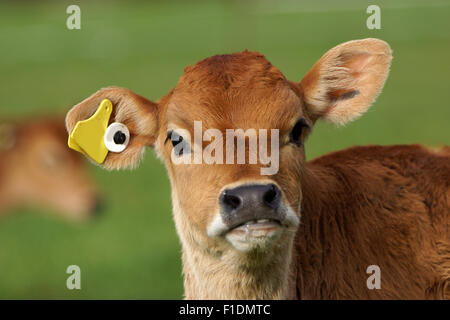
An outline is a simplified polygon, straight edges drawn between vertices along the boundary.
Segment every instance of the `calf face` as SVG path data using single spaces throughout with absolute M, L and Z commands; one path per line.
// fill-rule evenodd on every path
M 98 199 L 95 187 L 89 176 L 84 159 L 77 153 L 67 148 L 67 134 L 64 127 L 64 120 L 59 119 L 40 119 L 14 124 L 2 123 L 3 146 L 0 150 L 1 157 L 0 164 L 0 174 L 2 178 L 0 185 L 0 207 L 7 207 L 24 205 L 37 206 L 54 209 L 54 211 L 72 220 L 83 220 L 98 211 Z
M 70 134 L 77 122 L 91 117 L 103 99 L 110 99 L 114 108 L 110 121 L 123 123 L 129 128 L 131 137 L 128 147 L 121 153 L 109 153 L 102 165 L 110 170 L 136 166 L 146 145 L 153 146 L 167 167 L 171 182 L 174 217 L 184 248 L 200 248 L 212 254 L 230 253 L 241 258 L 253 252 L 274 252 L 291 243 L 300 218 L 301 184 L 305 161 L 304 143 L 314 124 L 320 117 L 340 125 L 356 118 L 366 111 L 379 93 L 387 77 L 391 59 L 391 50 L 385 42 L 373 38 L 343 43 L 327 52 L 305 76 L 301 82 L 290 82 L 260 54 L 251 52 L 214 56 L 187 68 L 174 89 L 158 102 L 152 102 L 126 89 L 112 87 L 101 90 L 77 105 L 68 114 L 65 122 Z M 268 166 L 257 157 L 257 161 L 251 162 L 250 142 L 244 146 L 249 153 L 244 163 L 226 164 L 224 153 L 218 155 L 219 160 L 211 164 L 195 160 L 198 150 L 203 150 L 215 144 L 225 146 L 228 142 L 220 138 L 220 133 L 225 137 L 227 129 L 243 129 L 236 135 L 250 141 L 253 135 L 265 129 L 278 129 L 275 148 L 268 142 L 257 151 L 279 152 L 278 169 L 272 175 L 261 175 L 261 168 Z M 213 138 L 206 134 L 200 142 L 195 140 L 195 122 L 201 122 L 202 134 L 211 129 L 218 134 Z M 269 141 L 274 132 L 270 131 L 266 133 Z

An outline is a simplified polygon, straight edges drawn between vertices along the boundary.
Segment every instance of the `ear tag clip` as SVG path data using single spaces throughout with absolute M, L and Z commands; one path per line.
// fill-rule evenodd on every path
M 108 149 L 105 145 L 104 138 L 108 125 L 108 124 L 113 107 L 111 101 L 105 98 L 101 103 L 96 112 L 88 119 L 77 122 L 75 127 L 69 137 L 68 142 L 68 146 L 72 149 L 84 154 L 99 164 L 103 163 L 108 153 Z
M 110 124 L 106 130 L 104 137 L 104 143 L 107 149 L 111 152 L 115 152 L 119 153 L 123 151 L 127 146 L 129 142 L 130 138 L 130 134 L 128 128 L 122 123 L 115 122 Z

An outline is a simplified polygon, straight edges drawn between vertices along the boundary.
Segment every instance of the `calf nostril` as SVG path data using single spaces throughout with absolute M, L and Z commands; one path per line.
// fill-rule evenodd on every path
M 240 198 L 237 196 L 229 194 L 225 191 L 223 194 L 223 203 L 230 207 L 232 209 L 236 209 L 240 206 L 242 202 Z
M 270 189 L 266 191 L 264 195 L 263 194 L 263 199 L 266 204 L 270 206 L 274 205 L 276 201 L 278 199 L 279 191 L 279 190 L 274 184 L 270 185 Z

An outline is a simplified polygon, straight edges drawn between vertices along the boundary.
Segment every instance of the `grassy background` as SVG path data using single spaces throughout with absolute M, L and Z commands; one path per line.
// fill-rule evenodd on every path
M 343 41 L 367 37 L 376 37 L 389 41 L 394 51 L 392 70 L 384 91 L 376 103 L 363 118 L 342 128 L 320 123 L 306 145 L 308 158 L 353 145 L 415 143 L 437 146 L 450 143 L 450 90 L 449 86 L 450 26 L 450 1 L 370 1 L 382 7 L 382 30 L 367 30 L 366 23 L 368 2 L 362 1 L 312 1 L 212 1 L 187 4 L 182 2 L 107 2 L 69 1 L 41 2 L 0 2 L 0 116 L 16 117 L 41 113 L 63 112 L 101 87 L 112 85 L 127 87 L 154 100 L 168 92 L 175 84 L 184 67 L 213 54 L 234 52 L 247 49 L 261 51 L 292 80 L 298 80 L 326 50 Z M 72 225 L 43 215 L 37 210 L 21 209 L 0 223 L 0 298 L 182 298 L 182 284 L 179 246 L 171 216 L 169 186 L 164 168 L 150 151 L 142 166 L 135 172 L 106 172 L 90 166 L 108 200 L 107 212 L 102 218 L 83 225 Z M 69 264 L 78 264 L 82 271 L 82 290 L 68 291 L 65 286 L 66 269 Z M 82 13 L 82 30 L 66 30 L 66 6 L 79 3 Z

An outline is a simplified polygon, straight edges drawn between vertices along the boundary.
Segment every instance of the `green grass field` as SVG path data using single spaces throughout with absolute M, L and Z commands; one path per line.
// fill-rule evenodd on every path
M 306 145 L 308 159 L 353 145 L 419 143 L 431 146 L 450 144 L 450 64 L 450 1 L 371 1 L 370 4 L 379 4 L 382 11 L 382 30 L 367 30 L 366 25 L 368 1 L 332 1 L 312 1 L 249 1 L 235 2 L 229 1 L 187 2 L 99 2 L 77 1 L 82 11 L 82 30 L 69 31 L 66 27 L 66 8 L 72 1 L 38 2 L 0 2 L 0 117 L 15 117 L 43 113 L 64 113 L 72 106 L 102 87 L 113 85 L 127 87 L 151 99 L 156 99 L 168 92 L 176 83 L 184 68 L 209 55 L 241 51 L 245 49 L 260 51 L 291 80 L 299 80 L 325 51 L 341 42 L 367 37 L 376 37 L 388 41 L 393 49 L 394 57 L 391 72 L 384 91 L 374 106 L 360 120 L 340 128 L 320 123 Z M 29 209 L 19 209 L 0 223 L 0 298 L 132 299 L 181 298 L 183 293 L 180 259 L 180 248 L 171 215 L 170 188 L 165 168 L 149 151 L 142 165 L 136 172 L 107 172 L 91 165 L 91 169 L 109 202 L 103 217 L 86 224 L 73 225 Z M 82 290 L 68 291 L 65 286 L 66 269 L 69 264 L 78 264 L 82 271 Z

